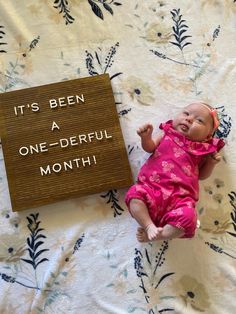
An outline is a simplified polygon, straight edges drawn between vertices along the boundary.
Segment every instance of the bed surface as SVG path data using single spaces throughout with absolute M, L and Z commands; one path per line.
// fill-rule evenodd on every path
M 106 73 L 110 76 L 120 123 L 134 180 L 140 167 L 149 155 L 142 150 L 136 128 L 147 122 L 153 123 L 155 134 L 159 131 L 159 124 L 172 118 L 175 113 L 194 100 L 203 100 L 218 108 L 221 118 L 221 125 L 216 135 L 227 142 L 222 152 L 222 160 L 210 178 L 200 182 L 200 198 L 197 209 L 201 225 L 193 239 L 172 240 L 141 244 L 135 239 L 137 224 L 130 216 L 123 199 L 127 188 L 108 190 L 98 194 L 64 201 L 19 212 L 12 213 L 2 149 L 0 145 L 0 314 L 46 313 L 97 314 L 143 314 L 171 313 L 188 314 L 234 314 L 236 306 L 236 160 L 235 140 L 236 58 L 236 2 L 232 0 L 189 1 L 93 0 L 17 1 L 7 0 L 0 3 L 0 92 L 4 92 Z

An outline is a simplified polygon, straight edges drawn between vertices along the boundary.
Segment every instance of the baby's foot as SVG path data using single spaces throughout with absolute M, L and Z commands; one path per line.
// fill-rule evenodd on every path
M 147 234 L 147 238 L 148 236 L 149 241 L 153 241 L 158 239 L 158 237 L 161 233 L 163 229 L 164 228 L 158 227 L 157 227 L 152 223 L 148 225 L 145 229 L 145 230 Z
M 136 236 L 138 241 L 141 242 L 149 242 L 149 240 L 146 232 L 145 229 L 144 229 L 140 227 L 137 229 L 137 231 Z
M 163 229 L 164 228 L 160 228 L 154 227 L 157 229 L 155 234 L 156 236 L 154 238 L 150 239 L 147 231 L 144 229 L 140 227 L 137 230 L 136 236 L 138 241 L 141 242 L 148 242 L 156 240 L 158 240 L 158 237 L 161 233 Z

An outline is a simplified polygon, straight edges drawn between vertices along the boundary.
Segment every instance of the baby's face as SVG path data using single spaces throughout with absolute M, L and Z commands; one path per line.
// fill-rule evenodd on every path
M 201 142 L 202 141 L 207 140 L 212 136 L 213 130 L 213 120 L 209 110 L 204 106 L 199 103 L 195 103 L 189 105 L 181 111 L 173 121 L 173 128 L 193 141 L 197 141 Z

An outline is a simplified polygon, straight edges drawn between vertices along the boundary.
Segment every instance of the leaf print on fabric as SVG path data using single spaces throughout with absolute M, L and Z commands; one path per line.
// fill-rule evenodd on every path
M 107 204 L 112 203 L 111 208 L 114 209 L 114 217 L 120 216 L 124 210 L 119 204 L 118 201 L 117 195 L 117 191 L 115 188 L 114 190 L 110 190 L 105 194 L 101 195 L 102 198 L 108 198 L 107 202 L 106 202 Z
M 39 41 L 40 37 L 41 36 L 39 36 L 31 41 L 29 45 L 27 43 L 27 49 L 24 45 L 23 46 L 21 41 L 22 39 L 19 35 L 19 39 L 17 39 L 18 48 L 16 52 L 17 58 L 13 61 L 9 61 L 8 65 L 9 66 L 5 68 L 3 72 L 0 69 L 0 92 L 5 92 L 14 89 L 20 85 L 21 87 L 23 86 L 30 87 L 30 86 L 26 81 L 22 79 L 22 75 L 27 74 L 31 74 L 32 72 L 32 62 L 31 58 L 27 58 L 29 53 L 36 47 Z
M 92 53 L 87 50 L 85 51 L 86 55 L 86 65 L 89 75 L 93 76 L 106 73 L 109 73 L 110 79 L 111 80 L 115 79 L 117 77 L 122 74 L 124 74 L 122 72 L 110 73 L 110 69 L 114 63 L 114 56 L 116 55 L 118 47 L 119 47 L 119 42 L 116 42 L 116 44 L 110 47 L 109 51 L 108 52 L 104 52 L 102 48 L 98 46 L 98 50 L 93 53 Z M 119 96 L 123 94 L 120 92 L 114 93 L 115 99 L 115 103 L 116 105 L 121 105 L 122 103 Z M 124 116 L 128 114 L 131 110 L 131 108 L 121 108 L 123 109 L 119 112 L 119 116 L 123 117 Z M 117 110 L 119 109 L 118 106 L 117 106 Z M 119 100 L 116 98 L 119 97 Z
M 232 211 L 230 215 L 232 222 L 232 227 L 233 225 L 234 232 L 230 232 L 228 231 L 227 233 L 234 237 L 236 237 L 236 194 L 233 190 L 232 192 L 228 194 L 228 195 L 230 199 L 230 203 L 233 208 L 232 207 Z
M 4 30 L 3 32 L 4 26 L 1 26 L 0 24 L 0 47 L 4 46 L 4 45 L 8 45 L 7 44 L 6 42 L 2 42 L 2 40 L 5 34 Z M 5 53 L 8 52 L 4 49 L 2 49 L 0 48 L 0 53 Z
M 48 259 L 44 258 L 40 256 L 43 252 L 48 251 L 48 248 L 43 250 L 38 248 L 44 243 L 41 239 L 47 238 L 40 232 L 45 229 L 39 228 L 40 221 L 38 221 L 38 215 L 31 214 L 27 219 L 29 223 L 28 226 L 32 236 L 27 238 L 28 249 L 25 243 L 25 238 L 24 240 L 16 233 L 13 235 L 7 235 L 6 241 L 2 243 L 3 245 L 0 250 L 0 261 L 6 263 L 5 269 L 6 269 L 8 273 L 1 272 L 0 275 L 3 280 L 10 283 L 16 283 L 24 287 L 36 290 L 41 290 L 38 284 L 37 276 L 36 271 L 37 266 Z M 33 266 L 35 278 L 35 284 L 31 277 L 29 270 L 24 266 L 27 264 Z M 30 259 L 23 258 L 27 250 L 29 254 Z M 5 252 L 1 251 L 5 247 Z M 8 245 L 7 240 L 9 243 Z
M 14 277 L 12 276 L 6 275 L 8 274 L 2 273 L 0 271 L 0 275 L 1 279 L 5 281 L 5 282 L 12 283 L 16 283 L 24 287 L 37 290 L 42 290 L 37 286 L 31 286 L 22 282 L 21 282 Z
M 192 61 L 195 66 L 194 68 L 193 66 L 189 76 L 189 80 L 191 81 L 193 86 L 192 91 L 195 95 L 199 95 L 203 92 L 198 89 L 198 81 L 202 76 L 208 72 L 210 72 L 214 70 L 209 66 L 211 59 L 211 54 L 207 53 L 204 53 L 203 51 L 201 52 L 196 52 L 196 56 Z
M 214 38 L 212 40 L 214 41 L 219 35 L 221 26 L 219 25 L 214 31 L 212 37 Z
M 28 225 L 27 226 L 30 231 L 30 237 L 27 237 L 28 251 L 30 259 L 28 259 L 22 258 L 21 260 L 29 264 L 33 267 L 35 271 L 39 264 L 40 264 L 46 261 L 50 261 L 46 258 L 42 258 L 41 254 L 42 255 L 45 252 L 50 250 L 48 249 L 39 249 L 40 246 L 44 244 L 44 241 L 40 240 L 46 238 L 46 236 L 41 233 L 44 229 L 43 228 L 39 228 L 39 223 L 40 225 L 41 221 L 38 221 L 39 214 L 38 213 L 36 214 L 30 214 L 30 215 L 26 217 L 28 221 Z
M 78 251 L 81 246 L 81 245 L 84 240 L 85 234 L 82 234 L 82 236 L 78 238 L 74 245 L 73 249 L 69 257 L 68 255 L 65 259 L 66 263 L 67 262 L 71 259 L 69 258 L 77 252 L 75 251 Z
M 180 9 L 173 9 L 171 12 L 172 16 L 172 20 L 173 20 L 175 24 L 173 27 L 175 42 L 171 41 L 170 43 L 177 46 L 181 51 L 188 45 L 192 43 L 188 41 L 186 43 L 185 41 L 186 39 L 193 36 L 183 34 L 187 32 L 188 27 L 185 23 L 186 21 L 182 19 L 182 15 L 180 13 Z
M 40 39 L 40 36 L 37 36 L 37 38 L 33 39 L 30 44 L 28 49 L 27 52 L 29 52 L 36 47 Z M 26 57 L 27 55 L 27 54 L 25 51 L 23 54 L 23 57 Z
M 210 247 L 210 249 L 211 249 L 216 252 L 220 254 L 223 254 L 231 258 L 236 259 L 236 253 L 234 249 L 232 254 L 230 251 L 232 251 L 231 249 L 229 252 L 225 250 L 222 246 L 224 246 L 223 242 L 222 244 L 221 242 L 221 246 L 215 244 L 208 241 L 207 241 L 204 243 Z
M 156 50 L 150 49 L 150 53 L 151 52 L 158 57 L 162 59 L 171 61 L 178 64 L 182 65 L 196 67 L 200 67 L 198 66 L 193 63 L 189 63 L 185 61 L 181 61 L 168 57 L 167 55 Z
M 215 136 L 218 138 L 223 138 L 221 139 L 227 138 L 231 130 L 232 126 L 232 119 L 225 111 L 225 107 L 223 106 L 218 106 L 220 107 L 216 107 L 218 115 L 220 120 L 220 124 L 218 128 L 215 133 Z
M 89 75 L 93 76 L 101 74 L 108 73 L 108 69 L 111 68 L 114 62 L 114 57 L 116 53 L 119 46 L 119 42 L 118 42 L 113 46 L 111 46 L 111 47 L 107 54 L 105 58 L 104 58 L 103 54 L 104 54 L 101 47 L 99 47 L 97 52 L 95 50 L 94 55 L 88 51 L 87 50 L 85 51 L 86 55 L 86 65 Z M 121 71 L 110 76 L 110 80 L 122 74 Z
M 73 247 L 70 252 L 64 260 L 65 262 L 57 271 L 51 272 L 49 277 L 47 277 L 47 281 L 43 284 L 48 288 L 43 290 L 44 297 L 43 302 L 43 306 L 37 307 L 38 313 L 49 313 L 46 311 L 50 311 L 50 310 L 53 305 L 53 312 L 60 312 L 62 305 L 64 310 L 66 310 L 68 306 L 68 313 L 72 312 L 71 311 L 71 299 L 72 299 L 71 295 L 67 292 L 68 290 L 64 285 L 66 280 L 68 282 L 73 282 L 78 274 L 74 264 L 79 262 L 75 259 L 75 255 L 81 247 L 85 237 L 84 232 L 75 242 Z M 62 256 L 65 254 L 62 248 Z
M 211 56 L 210 52 L 205 52 L 205 50 L 201 50 L 200 52 L 196 51 L 196 57 L 190 61 L 187 61 L 184 54 L 184 48 L 192 43 L 188 39 L 193 36 L 187 35 L 188 25 L 186 24 L 186 20 L 182 19 L 182 14 L 180 14 L 180 9 L 174 9 L 169 13 L 171 13 L 173 22 L 174 20 L 173 33 L 174 41 L 170 41 L 171 44 L 179 48 L 181 55 L 182 60 L 177 60 L 174 53 L 172 58 L 166 54 L 156 49 L 150 49 L 151 52 L 161 59 L 168 60 L 177 64 L 187 66 L 190 68 L 190 72 L 186 79 L 182 78 L 181 80 L 185 84 L 179 84 L 182 88 L 186 94 L 186 90 L 189 90 L 196 95 L 200 95 L 203 91 L 199 90 L 197 82 L 203 75 L 214 70 L 212 66 L 210 66 Z M 185 76 L 186 74 L 186 66 L 184 69 Z M 181 87 L 177 87 L 175 88 L 181 89 Z M 183 81 L 186 80 L 186 82 Z
M 216 252 L 220 254 L 225 255 L 231 258 L 236 259 L 236 254 L 235 245 L 227 239 L 231 236 L 236 237 L 236 234 L 231 228 L 232 225 L 235 232 L 236 231 L 236 227 L 234 224 L 235 215 L 234 217 L 234 210 L 233 208 L 233 212 L 229 213 L 226 205 L 225 207 L 221 207 L 216 210 L 210 208 L 205 209 L 205 208 L 201 209 L 201 214 L 204 210 L 206 215 L 201 215 L 201 225 L 200 229 L 208 235 L 209 240 L 204 243 L 209 246 L 209 248 Z M 230 205 L 234 208 L 235 199 L 236 193 L 232 192 L 228 194 L 230 199 Z M 211 188 L 210 190 L 211 194 L 209 195 L 214 195 Z M 231 216 L 231 221 L 229 220 Z
M 164 241 L 154 258 L 155 259 L 151 258 L 150 253 L 146 247 L 143 252 L 135 247 L 134 267 L 136 271 L 136 274 L 140 281 L 139 289 L 141 288 L 148 308 L 147 313 L 160 313 L 170 311 L 174 311 L 174 308 L 161 308 L 160 304 L 162 299 L 167 298 L 174 298 L 171 296 L 161 296 L 162 290 L 159 288 L 163 282 L 167 280 L 171 276 L 175 273 L 174 272 L 170 272 L 162 274 L 158 277 L 157 272 L 161 267 L 165 260 L 165 253 L 168 248 L 168 242 Z
M 63 13 L 63 17 L 65 20 L 65 24 L 67 25 L 73 23 L 75 19 L 70 15 L 70 10 L 68 6 L 68 1 L 66 0 L 56 0 L 54 1 L 54 5 L 53 7 L 59 10 L 59 14 Z
M 98 17 L 103 20 L 104 18 L 104 16 L 102 10 L 97 3 L 101 4 L 105 10 L 111 14 L 112 16 L 114 12 L 111 6 L 112 5 L 118 6 L 122 5 L 121 3 L 116 1 L 112 0 L 108 3 L 107 4 L 106 0 L 88 0 L 88 4 L 89 3 L 94 14 Z
M 5 69 L 5 73 L 4 74 L 1 70 L 0 73 L 0 92 L 6 92 L 11 90 L 19 84 L 20 85 L 24 85 L 28 87 L 29 87 L 28 83 L 21 79 L 21 74 L 25 68 L 25 64 L 20 62 L 18 57 L 14 62 L 10 61 L 7 69 Z

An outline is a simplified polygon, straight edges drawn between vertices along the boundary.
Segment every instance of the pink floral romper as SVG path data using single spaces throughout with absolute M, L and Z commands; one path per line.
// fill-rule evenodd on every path
M 197 215 L 195 207 L 199 194 L 199 186 L 198 182 L 199 174 L 199 166 L 205 155 L 218 151 L 225 145 L 223 139 L 212 138 L 206 142 L 196 142 L 192 141 L 180 133 L 174 130 L 172 126 L 172 120 L 161 124 L 159 128 L 164 131 L 164 135 L 159 145 L 142 167 L 138 175 L 137 183 L 128 190 L 125 200 L 128 207 L 131 199 L 140 199 L 145 203 L 149 211 L 150 216 L 156 226 L 164 227 L 167 223 L 185 231 L 184 238 L 190 238 L 194 236 L 197 222 Z

